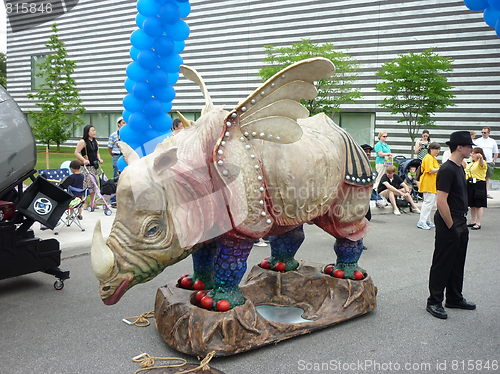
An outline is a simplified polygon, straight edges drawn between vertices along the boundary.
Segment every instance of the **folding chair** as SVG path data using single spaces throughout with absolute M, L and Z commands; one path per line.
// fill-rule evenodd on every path
M 82 226 L 78 217 L 79 216 L 78 212 L 85 202 L 89 192 L 89 188 L 83 189 L 74 188 L 70 185 L 72 182 L 72 177 L 68 175 L 65 179 L 60 182 L 59 186 L 74 196 L 75 194 L 79 195 L 83 193 L 83 196 L 79 197 L 75 197 L 70 203 L 68 207 L 59 221 L 60 226 L 58 230 L 53 232 L 57 236 L 61 230 L 65 227 L 70 227 L 74 222 L 82 231 L 86 231 Z

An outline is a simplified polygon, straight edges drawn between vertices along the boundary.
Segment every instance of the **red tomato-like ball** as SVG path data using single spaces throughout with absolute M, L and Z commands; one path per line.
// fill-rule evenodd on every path
M 199 303 L 200 302 L 202 298 L 206 296 L 207 292 L 208 291 L 198 291 L 196 294 L 196 299 Z
M 211 309 L 213 306 L 213 298 L 209 296 L 204 296 L 201 300 L 200 302 L 202 307 L 206 309 Z
M 339 269 L 338 269 L 333 272 L 333 276 L 337 278 L 341 278 L 343 279 L 345 274 L 343 270 Z
M 263 260 L 260 264 L 261 267 L 265 269 L 270 269 L 271 265 L 269 261 L 265 260 Z
M 325 273 L 329 275 L 331 275 L 334 269 L 334 266 L 332 265 L 328 265 L 325 269 Z
M 354 276 L 356 280 L 362 280 L 364 277 L 362 272 L 358 270 L 354 272 Z
M 274 269 L 274 270 L 282 272 L 285 271 L 286 267 L 286 266 L 283 262 L 279 262 L 275 264 Z
M 195 283 L 194 281 L 193 288 L 195 290 L 204 290 L 205 288 L 205 283 L 203 281 L 199 280 L 198 279 Z
M 191 277 L 188 276 L 181 279 L 181 286 L 186 289 L 191 289 L 193 285 L 193 282 Z
M 230 308 L 230 303 L 226 300 L 221 300 L 217 302 L 216 307 L 218 311 L 223 312 L 228 311 Z
M 189 274 L 187 273 L 183 273 L 180 278 L 182 280 L 184 278 L 189 276 Z

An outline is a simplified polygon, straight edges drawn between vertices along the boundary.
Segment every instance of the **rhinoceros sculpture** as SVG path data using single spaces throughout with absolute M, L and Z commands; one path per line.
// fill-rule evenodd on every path
M 193 254 L 194 272 L 193 281 L 202 280 L 214 302 L 228 300 L 232 308 L 245 302 L 239 285 L 246 270 L 246 261 L 255 239 L 269 234 L 271 247 L 270 268 L 283 261 L 287 271 L 295 270 L 299 264 L 293 257 L 304 239 L 303 223 L 314 223 L 337 239 L 334 248 L 338 258 L 334 269 L 343 269 L 346 278 L 355 279 L 355 270 L 365 273 L 357 264 L 363 247 L 362 240 L 370 226 L 365 218 L 375 175 L 364 152 L 352 137 L 323 113 L 308 118 L 309 112 L 300 103 L 300 99 L 313 99 L 318 94 L 312 82 L 334 73 L 334 65 L 328 59 L 314 58 L 299 62 L 276 74 L 230 112 L 213 105 L 203 81 L 196 71 L 185 66 L 180 67 L 185 77 L 199 84 L 206 101 L 201 117 L 186 128 L 157 146 L 153 153 L 141 158 L 128 146 L 122 143 L 121 148 L 128 166 L 121 174 L 117 189 L 117 214 L 107 242 L 103 239 L 99 222 L 94 231 L 91 260 L 95 274 L 99 280 L 101 298 L 107 306 L 116 303 L 128 289 L 138 283 L 149 281 L 169 266 Z

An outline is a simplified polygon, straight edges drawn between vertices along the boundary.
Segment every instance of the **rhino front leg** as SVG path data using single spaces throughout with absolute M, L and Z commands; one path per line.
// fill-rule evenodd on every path
M 355 272 L 358 271 L 362 273 L 363 277 L 367 276 L 366 275 L 366 271 L 358 266 L 358 261 L 363 251 L 363 240 L 352 241 L 348 239 L 344 238 L 337 238 L 334 246 L 334 250 L 337 256 L 337 262 L 335 265 L 334 270 L 340 270 L 344 271 L 344 278 L 351 279 L 363 279 L 361 278 L 357 278 Z
M 205 285 L 205 289 L 209 289 L 213 288 L 214 280 L 214 266 L 215 256 L 217 255 L 218 247 L 219 243 L 215 240 L 211 240 L 210 242 L 203 244 L 202 248 L 192 254 L 193 262 L 193 267 L 194 273 L 192 277 L 193 281 L 201 280 Z
M 282 235 L 270 236 L 269 240 L 271 247 L 271 255 L 268 260 L 270 264 L 270 268 L 273 269 L 278 262 L 283 262 L 285 265 L 285 271 L 291 271 L 296 270 L 299 264 L 294 257 L 301 244 L 302 244 L 305 238 L 303 227 L 302 225 Z
M 231 309 L 237 306 L 245 304 L 245 299 L 239 285 L 240 282 L 247 269 L 247 259 L 253 246 L 253 240 L 240 241 L 221 237 L 219 244 L 219 249 L 215 260 L 214 269 L 214 288 L 207 295 L 213 298 L 213 309 L 216 310 L 216 305 L 219 300 L 227 300 L 230 304 Z

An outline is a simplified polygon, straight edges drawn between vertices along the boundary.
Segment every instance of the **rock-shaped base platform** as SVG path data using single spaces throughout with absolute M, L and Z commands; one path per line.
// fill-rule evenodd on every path
M 376 296 L 377 290 L 369 276 L 362 280 L 350 280 L 334 278 L 322 272 L 324 265 L 313 263 L 302 262 L 296 271 L 283 273 L 263 269 L 256 265 L 252 269 L 245 283 L 241 288 L 246 298 L 246 303 L 227 312 L 213 312 L 196 306 L 196 292 L 178 288 L 175 280 L 158 289 L 155 305 L 156 326 L 164 340 L 173 348 L 184 353 L 203 357 L 215 350 L 217 356 L 226 356 L 239 353 L 327 327 L 372 311 L 376 306 Z M 265 318 L 255 308 L 261 305 L 296 307 L 304 310 L 302 318 L 309 321 L 298 323 L 288 323 L 272 321 Z

